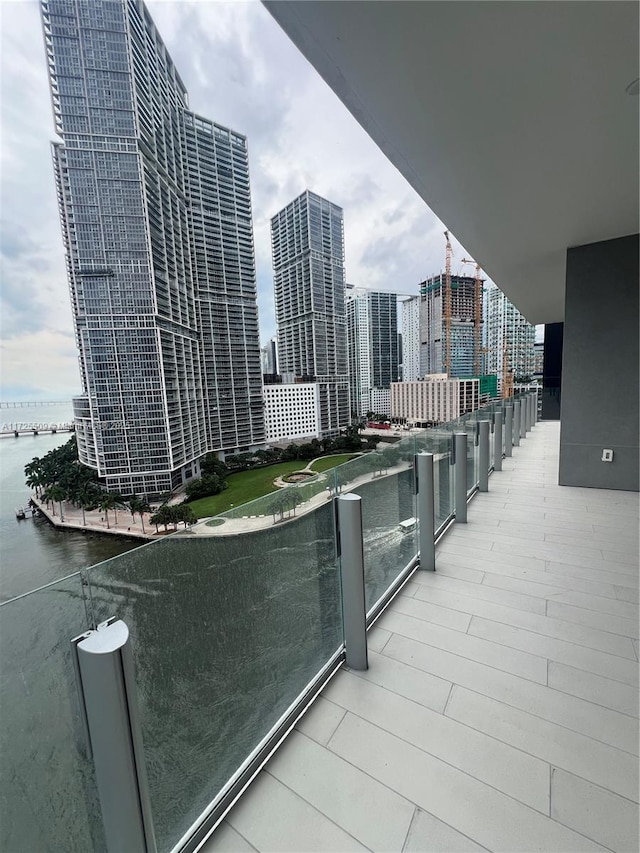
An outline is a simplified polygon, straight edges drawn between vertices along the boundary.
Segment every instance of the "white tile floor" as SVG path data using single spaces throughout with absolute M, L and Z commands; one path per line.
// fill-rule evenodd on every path
M 469 524 L 453 528 L 439 545 L 436 574 L 418 572 L 370 633 L 370 668 L 365 674 L 341 670 L 203 849 L 208 853 L 231 851 L 340 851 L 355 850 L 457 853 L 461 851 L 609 851 L 636 853 L 638 846 L 638 494 L 557 486 L 559 424 L 540 422 L 490 480 L 490 493 L 476 496 L 469 508 Z

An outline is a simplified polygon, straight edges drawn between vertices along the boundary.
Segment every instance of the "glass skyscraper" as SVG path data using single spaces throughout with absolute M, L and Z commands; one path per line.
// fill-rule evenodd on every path
M 374 390 L 390 389 L 391 383 L 398 381 L 399 357 L 397 323 L 397 297 L 396 293 L 372 291 L 362 288 L 347 286 L 347 325 L 350 392 L 352 415 L 363 416 L 370 410 L 378 411 L 373 403 Z
M 536 371 L 535 328 L 507 298 L 498 287 L 491 283 L 485 289 L 483 337 L 485 366 L 483 372 L 498 375 L 498 385 L 502 393 L 502 382 L 505 372 L 513 372 L 514 380 L 527 382 L 531 380 Z
M 271 226 L 276 318 L 278 330 L 278 352 L 279 370 L 285 381 L 316 381 L 319 385 L 321 435 L 335 434 L 350 423 L 345 311 L 344 232 L 342 208 L 307 190 L 272 218 Z
M 73 401 L 80 460 L 97 470 L 107 488 L 125 493 L 160 494 L 171 491 L 199 472 L 198 458 L 208 451 L 245 451 L 265 442 L 247 139 L 189 111 L 187 91 L 142 0 L 42 0 L 41 9 L 56 131 L 63 141 L 53 144 L 53 157 L 78 349 L 83 393 Z

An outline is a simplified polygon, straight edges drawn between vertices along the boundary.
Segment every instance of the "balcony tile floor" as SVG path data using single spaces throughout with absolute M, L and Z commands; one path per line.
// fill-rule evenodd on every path
M 417 572 L 370 633 L 370 669 L 365 673 L 341 669 L 203 849 L 208 853 L 228 851 L 484 851 L 546 851 L 560 853 L 606 850 L 629 853 L 638 849 L 638 494 L 557 486 L 559 423 L 541 422 L 490 479 L 490 492 L 477 495 L 469 507 L 468 524 L 452 527 L 438 547 L 436 574 Z

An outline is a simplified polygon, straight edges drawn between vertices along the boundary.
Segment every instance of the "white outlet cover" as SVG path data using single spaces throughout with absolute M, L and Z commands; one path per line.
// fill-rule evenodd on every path
M 603 449 L 601 461 L 606 462 L 613 462 L 614 451 L 611 449 Z

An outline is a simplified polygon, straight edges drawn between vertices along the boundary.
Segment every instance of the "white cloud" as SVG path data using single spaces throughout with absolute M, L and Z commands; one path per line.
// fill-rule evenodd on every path
M 347 281 L 354 284 L 414 293 L 420 280 L 441 270 L 444 262 L 444 227 L 405 181 L 258 2 L 179 2 L 155 0 L 148 5 L 190 94 L 191 109 L 248 135 L 252 188 L 261 334 L 264 341 L 274 333 L 269 218 L 307 187 L 344 207 Z M 3 297 L 4 337 L 11 344 L 3 351 L 5 371 L 15 377 L 20 350 L 14 343 L 40 333 L 53 337 L 73 333 L 48 142 L 54 137 L 38 5 L 34 0 L 2 5 L 2 97 Z M 40 385 L 58 387 L 60 371 L 76 371 L 70 362 L 54 365 L 40 346 L 29 354 Z M 454 241 L 458 261 L 465 254 Z
M 73 395 L 80 393 L 80 385 L 78 377 L 77 353 L 73 336 L 51 330 L 42 330 L 14 336 L 0 345 L 2 387 L 13 392 L 11 399 L 28 399 L 70 400 Z

